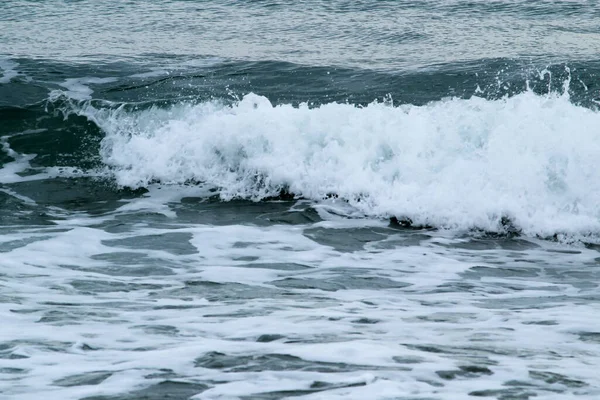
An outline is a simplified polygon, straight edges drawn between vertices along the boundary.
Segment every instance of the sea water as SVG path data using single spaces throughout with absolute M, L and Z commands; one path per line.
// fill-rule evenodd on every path
M 0 398 L 116 400 L 153 399 L 516 399 L 596 399 L 600 394 L 600 190 L 599 7 L 588 1 L 454 0 L 334 1 L 80 1 L 40 2 L 5 0 L 0 8 Z

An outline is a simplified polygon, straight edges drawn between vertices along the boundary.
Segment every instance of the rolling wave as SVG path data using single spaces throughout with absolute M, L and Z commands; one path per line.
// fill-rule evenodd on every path
M 333 196 L 344 200 L 367 216 L 399 216 L 415 224 L 457 229 L 503 230 L 507 222 L 527 235 L 551 236 L 556 234 L 585 235 L 600 233 L 600 171 L 595 167 L 600 149 L 600 113 L 572 104 L 566 89 L 563 94 L 538 95 L 530 91 L 496 100 L 473 97 L 469 99 L 446 99 L 419 106 L 409 104 L 394 106 L 391 101 L 372 103 L 366 106 L 332 103 L 316 106 L 283 104 L 275 106 L 265 97 L 250 93 L 233 105 L 214 100 L 196 104 L 182 103 L 166 108 L 153 107 L 143 110 L 127 108 L 101 108 L 91 102 L 79 103 L 73 112 L 94 122 L 106 133 L 100 147 L 101 158 L 119 185 L 133 188 L 144 187 L 156 182 L 164 185 L 199 184 L 217 189 L 222 199 L 244 198 L 258 200 L 286 193 L 318 201 Z

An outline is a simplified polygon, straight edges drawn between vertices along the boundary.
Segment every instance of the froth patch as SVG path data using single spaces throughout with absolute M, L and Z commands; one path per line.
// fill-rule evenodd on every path
M 55 90 L 50 95 L 50 99 L 55 98 L 63 94 L 74 100 L 88 100 L 92 98 L 91 96 L 94 91 L 89 85 L 96 84 L 103 84 L 117 81 L 117 79 L 110 77 L 106 78 L 85 77 L 81 78 L 70 78 L 59 84 L 67 90 L 65 91 Z
M 250 93 L 233 106 L 214 101 L 197 104 L 181 104 L 168 109 L 155 108 L 139 111 L 96 109 L 87 104 L 78 111 L 96 122 L 107 133 L 101 147 L 104 162 L 111 167 L 119 184 L 132 187 L 146 186 L 157 181 L 166 184 L 200 183 L 218 188 L 222 199 L 241 198 L 259 199 L 277 195 L 284 190 L 309 199 L 320 200 L 334 194 L 368 216 L 402 216 L 419 225 L 464 229 L 476 228 L 492 231 L 504 229 L 502 221 L 508 220 L 525 233 L 547 236 L 558 233 L 587 234 L 600 232 L 599 214 L 600 174 L 595 166 L 600 149 L 600 113 L 572 104 L 566 95 L 537 95 L 527 92 L 510 98 L 491 100 L 480 98 L 443 100 L 423 106 L 403 105 L 396 107 L 376 102 L 364 107 L 347 104 L 329 103 L 318 107 L 282 105 L 273 106 L 265 97 Z
M 0 84 L 10 83 L 11 79 L 19 75 L 19 73 L 16 69 L 19 64 L 15 62 L 8 60 L 0 60 Z

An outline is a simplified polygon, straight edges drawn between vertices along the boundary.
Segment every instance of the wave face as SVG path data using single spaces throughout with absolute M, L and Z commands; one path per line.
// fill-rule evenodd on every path
M 233 105 L 213 101 L 134 111 L 94 108 L 89 102 L 76 111 L 96 122 L 106 135 L 101 144 L 102 161 L 109 166 L 119 185 L 135 188 L 147 186 L 156 181 L 166 184 L 200 183 L 217 189 L 222 199 L 243 198 L 256 200 L 279 195 L 282 190 L 313 200 L 321 200 L 335 194 L 368 216 L 399 216 L 410 219 L 415 224 L 457 229 L 502 230 L 505 217 L 526 234 L 548 236 L 556 234 L 579 235 L 600 232 L 600 171 L 596 168 L 600 145 L 600 113 L 570 103 L 568 95 L 538 95 L 529 91 L 498 100 L 480 98 L 439 100 L 422 106 L 408 105 L 393 106 L 390 102 L 377 102 L 364 106 L 334 103 L 311 107 L 305 103 L 297 107 L 286 104 L 274 106 L 264 97 L 250 93 Z

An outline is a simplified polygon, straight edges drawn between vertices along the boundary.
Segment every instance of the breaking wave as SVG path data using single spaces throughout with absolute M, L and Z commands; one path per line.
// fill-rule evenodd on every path
M 214 100 L 197 104 L 182 103 L 166 108 L 153 107 L 145 110 L 102 108 L 85 101 L 75 111 L 93 121 L 106 133 L 100 149 L 103 162 L 109 167 L 119 185 L 136 188 L 156 182 L 166 185 L 194 183 L 216 188 L 223 199 L 242 198 L 258 200 L 285 192 L 316 201 L 332 196 L 343 199 L 368 216 L 400 216 L 417 225 L 497 231 L 508 221 L 525 234 L 549 236 L 559 233 L 580 235 L 600 232 L 600 171 L 597 167 L 597 158 L 600 153 L 600 113 L 572 104 L 566 90 L 563 94 L 538 95 L 530 91 L 497 100 L 474 97 L 467 99 L 446 99 L 421 106 L 409 105 L 394 106 L 390 102 L 375 102 L 366 106 L 333 103 L 312 107 L 306 104 L 273 106 L 267 98 L 251 93 L 232 105 Z

